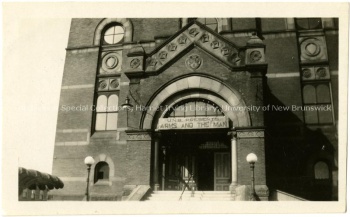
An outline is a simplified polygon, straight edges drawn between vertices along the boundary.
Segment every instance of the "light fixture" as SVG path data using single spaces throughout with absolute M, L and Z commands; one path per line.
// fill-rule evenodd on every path
M 134 105 L 130 104 L 130 100 L 128 96 L 126 96 L 125 101 L 125 103 L 121 105 L 124 110 L 125 108 L 127 113 L 126 116 L 127 114 L 126 120 L 127 118 L 126 122 L 127 128 L 128 126 L 128 112 L 133 106 Z
M 129 109 L 133 107 L 133 106 L 134 105 L 130 104 L 130 100 L 128 96 L 126 96 L 125 101 L 125 103 L 121 105 L 123 109 Z
M 255 164 L 258 160 L 257 156 L 255 155 L 257 154 L 251 153 L 247 155 L 246 159 L 249 164 L 250 164 L 251 176 L 251 188 L 250 197 L 250 201 L 256 201 L 258 200 L 256 196 L 255 190 L 254 175 L 254 168 Z
M 95 162 L 93 158 L 94 157 L 88 156 L 87 156 L 84 161 L 85 165 L 87 165 L 88 176 L 87 177 L 87 184 L 86 191 L 85 196 L 86 194 L 86 200 L 89 201 L 89 180 L 91 167 Z

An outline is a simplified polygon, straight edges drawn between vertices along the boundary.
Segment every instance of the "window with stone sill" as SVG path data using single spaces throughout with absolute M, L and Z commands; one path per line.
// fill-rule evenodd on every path
M 322 29 L 322 22 L 321 18 L 296 18 L 296 28 L 299 30 L 307 30 Z
M 99 183 L 97 182 L 104 183 L 109 183 L 109 175 L 110 169 L 108 163 L 102 161 L 98 163 L 97 163 L 95 167 L 94 179 L 94 183 Z
M 104 32 L 103 31 L 102 43 L 102 44 L 106 45 L 110 45 L 117 44 L 123 41 L 125 33 L 125 29 L 124 28 L 121 24 L 117 23 L 115 23 L 113 24 L 108 26 Z
M 329 83 L 323 83 L 317 82 L 319 83 L 304 83 L 302 91 L 303 91 L 304 112 L 305 124 L 333 124 L 333 109 L 331 99 L 331 95 L 330 90 Z
M 113 92 L 109 92 L 103 93 L 105 92 L 101 93 L 98 93 L 95 110 L 95 131 L 104 131 L 117 130 L 118 110 L 118 102 L 119 98 L 117 93 Z

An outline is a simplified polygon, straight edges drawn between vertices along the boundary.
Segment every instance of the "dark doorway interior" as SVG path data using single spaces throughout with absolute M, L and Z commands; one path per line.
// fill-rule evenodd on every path
M 198 171 L 198 190 L 205 191 L 210 191 L 214 190 L 214 161 L 213 152 L 208 150 L 204 150 L 206 151 L 199 151 Z

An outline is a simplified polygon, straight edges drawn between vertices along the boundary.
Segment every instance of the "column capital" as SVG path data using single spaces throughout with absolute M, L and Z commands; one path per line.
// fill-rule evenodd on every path
M 230 137 L 231 141 L 232 139 L 236 139 L 237 137 L 237 132 L 235 131 L 230 131 L 226 134 Z

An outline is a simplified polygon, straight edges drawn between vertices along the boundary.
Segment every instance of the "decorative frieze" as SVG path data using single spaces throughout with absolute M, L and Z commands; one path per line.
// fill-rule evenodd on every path
M 195 23 L 189 27 L 185 30 L 181 32 L 166 44 L 159 48 L 159 49 L 146 59 L 146 72 L 153 72 L 158 70 L 172 60 L 179 54 L 191 45 L 195 44 L 212 55 L 229 65 L 231 67 L 240 65 L 241 63 L 238 53 L 238 47 L 235 47 L 231 42 L 227 41 L 214 33 L 208 31 L 200 25 Z M 185 61 L 187 68 L 193 70 L 199 68 L 202 64 L 201 59 L 196 57 L 191 57 Z
M 112 77 L 114 78 L 102 78 L 98 80 L 98 84 L 97 87 L 98 91 L 102 91 L 115 90 L 119 90 L 120 88 L 120 78 Z
M 264 131 L 262 130 L 251 130 L 247 131 L 237 131 L 237 138 L 264 138 Z
M 325 80 L 330 79 L 330 75 L 329 68 L 328 66 L 309 66 L 307 67 L 302 67 L 301 74 L 302 80 L 308 81 L 311 80 Z
M 147 140 L 151 140 L 151 138 L 150 134 L 146 133 L 133 133 L 131 134 L 127 134 L 128 138 L 126 139 L 129 141 L 134 141 Z

